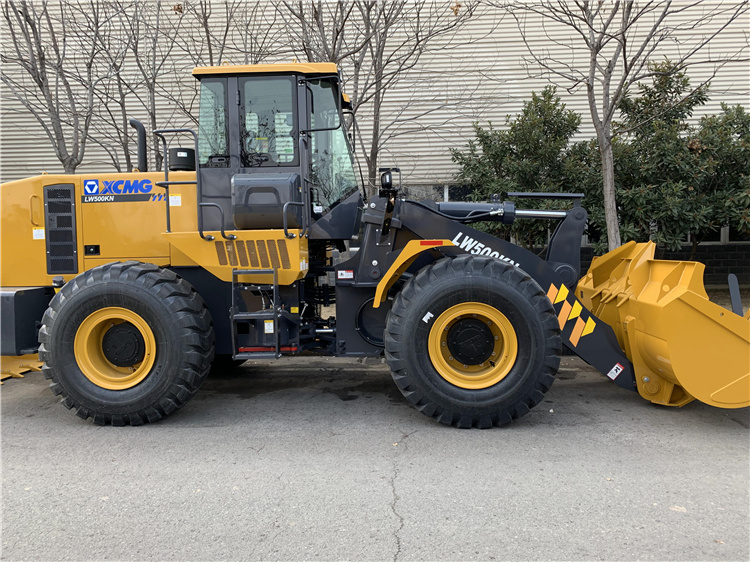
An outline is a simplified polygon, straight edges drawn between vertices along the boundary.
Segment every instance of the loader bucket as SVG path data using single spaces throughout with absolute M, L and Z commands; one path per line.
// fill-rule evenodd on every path
M 738 408 L 750 405 L 750 314 L 743 317 L 709 301 L 703 283 L 704 265 L 697 262 L 654 260 L 655 244 L 631 242 L 599 258 L 595 258 L 587 275 L 578 282 L 577 295 L 583 304 L 613 328 L 621 346 L 634 366 L 638 391 L 646 400 L 663 405 L 682 406 L 695 399 L 710 405 L 723 408 Z
M 0 385 L 5 380 L 9 378 L 24 378 L 25 373 L 41 371 L 43 363 L 39 361 L 37 354 L 32 355 L 16 356 L 2 356 L 0 359 Z

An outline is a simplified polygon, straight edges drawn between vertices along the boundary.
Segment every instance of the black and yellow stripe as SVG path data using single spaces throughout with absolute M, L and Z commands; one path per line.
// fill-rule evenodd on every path
M 547 293 L 547 296 L 557 312 L 560 330 L 563 330 L 568 322 L 575 320 L 575 323 L 569 337 L 570 342 L 573 347 L 577 346 L 581 338 L 592 333 L 596 326 L 596 322 L 590 316 L 585 320 L 581 317 L 585 309 L 578 300 L 573 296 L 565 285 L 558 287 L 551 283 Z M 562 303 L 558 311 L 557 305 Z M 567 298 L 572 296 L 572 302 Z

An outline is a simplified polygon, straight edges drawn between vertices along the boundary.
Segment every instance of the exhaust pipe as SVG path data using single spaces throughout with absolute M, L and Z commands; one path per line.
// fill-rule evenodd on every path
M 129 119 L 129 123 L 137 132 L 137 139 L 138 153 L 137 157 L 138 161 L 137 165 L 139 172 L 147 172 L 148 170 L 147 158 L 146 133 L 145 129 L 142 123 L 134 118 Z

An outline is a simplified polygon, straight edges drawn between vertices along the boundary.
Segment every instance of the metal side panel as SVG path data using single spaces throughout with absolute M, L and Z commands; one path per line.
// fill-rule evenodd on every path
M 255 231 L 239 230 L 230 232 L 236 237 L 231 240 L 222 239 L 220 232 L 209 231 L 204 234 L 213 236 L 213 240 L 208 241 L 201 238 L 197 232 L 180 232 L 164 233 L 163 235 L 178 252 L 172 252 L 171 265 L 175 267 L 199 265 L 223 281 L 232 281 L 232 273 L 234 269 L 261 269 L 278 271 L 278 285 L 289 285 L 305 277 L 309 267 L 308 240 L 300 235 L 300 230 L 289 231 L 295 236 L 287 239 L 282 230 L 261 230 Z M 271 279 L 270 274 L 242 274 L 240 282 L 268 284 Z
M 2 309 L 2 315 L 0 319 L 0 355 L 18 356 L 36 352 L 38 347 L 37 336 L 37 327 L 54 294 L 52 287 L 3 287 L 0 291 L 0 305 Z

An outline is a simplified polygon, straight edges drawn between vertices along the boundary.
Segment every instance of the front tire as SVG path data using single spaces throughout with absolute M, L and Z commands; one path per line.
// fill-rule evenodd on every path
M 541 400 L 553 382 L 559 365 L 562 346 L 559 325 L 550 301 L 535 281 L 518 268 L 493 258 L 465 255 L 454 258 L 445 258 L 426 267 L 407 283 L 397 296 L 388 317 L 385 334 L 385 352 L 395 382 L 407 400 L 423 413 L 444 424 L 462 428 L 499 426 L 524 415 Z
M 132 261 L 108 264 L 90 270 L 69 281 L 51 301 L 40 330 L 40 360 L 45 362 L 43 370 L 53 392 L 62 397 L 62 404 L 84 419 L 91 417 L 96 424 L 137 425 L 158 420 L 181 407 L 194 395 L 208 374 L 214 353 L 214 335 L 211 317 L 200 295 L 184 280 L 172 272 L 154 265 Z

